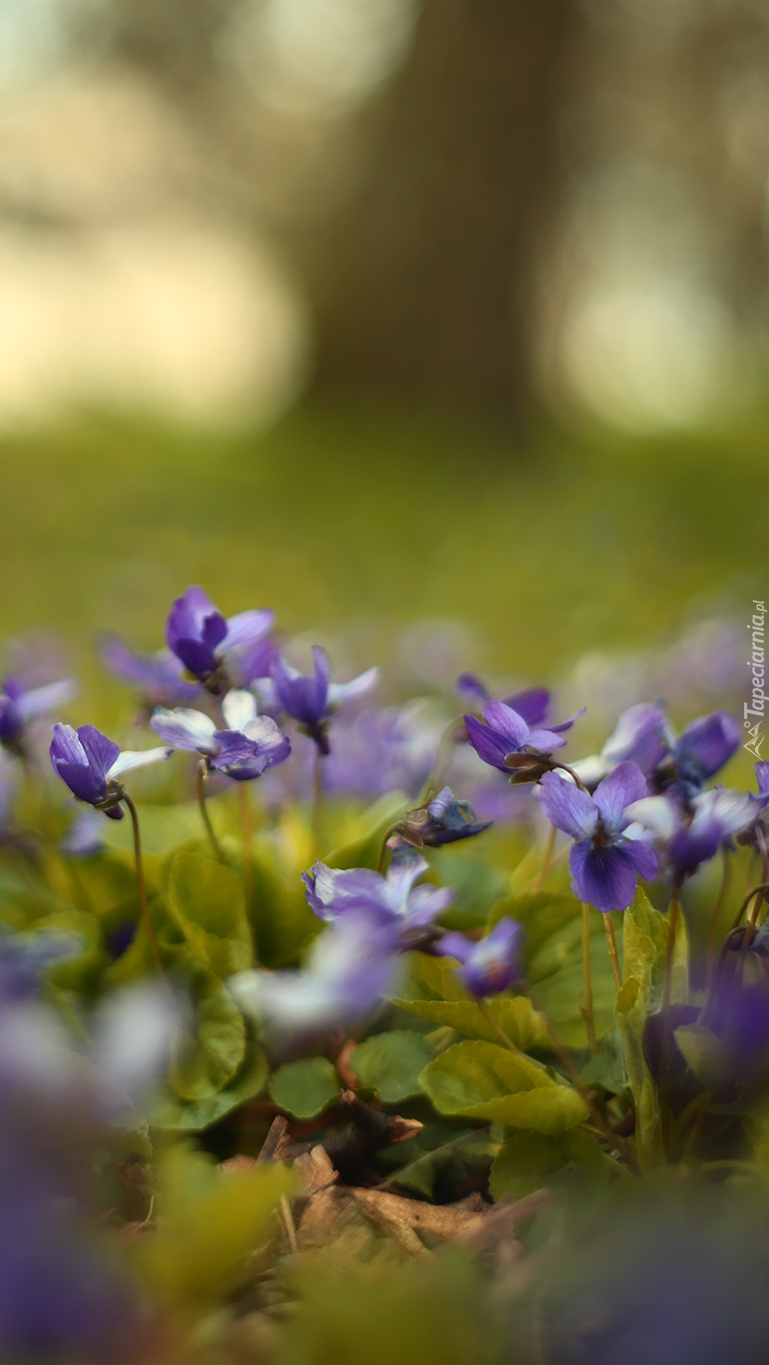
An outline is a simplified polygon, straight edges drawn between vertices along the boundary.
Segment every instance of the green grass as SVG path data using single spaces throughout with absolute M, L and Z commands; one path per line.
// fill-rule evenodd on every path
M 365 655 L 385 663 L 394 631 L 418 617 L 463 618 L 479 628 L 483 657 L 467 662 L 536 679 L 551 674 L 590 647 L 646 645 L 674 634 L 687 613 L 739 606 L 764 592 L 768 540 L 761 522 L 769 488 L 764 428 L 707 439 L 637 441 L 598 434 L 591 439 L 545 430 L 525 446 L 471 428 L 436 424 L 392 414 L 304 408 L 266 435 L 226 438 L 165 432 L 93 418 L 54 436 L 8 440 L 0 448 L 0 495 L 3 503 L 1 633 L 17 635 L 42 626 L 63 632 L 83 654 L 95 629 L 115 626 L 140 646 L 158 646 L 169 599 L 190 582 L 202 582 L 227 613 L 255 605 L 273 605 L 285 629 L 331 632 L 353 621 Z

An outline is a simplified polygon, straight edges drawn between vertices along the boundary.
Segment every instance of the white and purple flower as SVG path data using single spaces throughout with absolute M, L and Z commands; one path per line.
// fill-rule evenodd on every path
M 377 922 L 395 928 L 401 948 L 416 946 L 428 936 L 434 920 L 454 900 L 454 892 L 449 888 L 426 885 L 414 886 L 415 880 L 428 870 L 428 863 L 411 849 L 404 846 L 396 851 L 385 876 L 369 869 L 334 869 L 318 861 L 311 871 L 302 874 L 308 903 L 317 917 L 332 922 L 355 913 L 366 913 Z
M 165 747 L 141 751 L 121 751 L 118 745 L 110 740 L 93 725 L 85 725 L 76 729 L 66 724 L 58 723 L 53 726 L 53 738 L 50 748 L 51 765 L 78 800 L 95 807 L 114 819 L 124 818 L 120 804 L 125 791 L 118 779 L 129 771 L 169 758 L 172 750 Z
M 627 909 L 634 895 L 638 873 L 646 880 L 652 880 L 657 872 L 658 862 L 656 853 L 649 843 L 636 837 L 628 829 L 635 817 L 626 810 L 632 803 L 641 801 L 647 794 L 646 781 L 639 767 L 629 761 L 621 764 L 599 783 L 592 796 L 555 772 L 546 773 L 541 780 L 541 806 L 551 823 L 574 839 L 569 856 L 573 890 L 581 901 L 590 903 L 602 912 Z
M 259 969 L 241 973 L 229 980 L 228 987 L 245 1012 L 256 1017 L 267 1035 L 284 1047 L 348 1025 L 370 1013 L 392 987 L 398 967 L 397 935 L 391 924 L 359 909 L 343 915 L 314 941 L 305 968 L 299 971 L 271 972 Z
M 219 729 L 213 719 L 201 711 L 184 708 L 169 709 L 158 707 L 149 722 L 159 737 L 175 748 L 201 754 L 208 766 L 237 781 L 254 780 L 269 768 L 285 760 L 291 752 L 291 743 L 270 717 L 258 715 L 255 697 L 248 689 L 231 689 L 222 700 L 222 711 L 227 729 Z

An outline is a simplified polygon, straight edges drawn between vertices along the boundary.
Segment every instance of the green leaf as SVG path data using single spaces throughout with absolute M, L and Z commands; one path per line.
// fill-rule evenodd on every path
M 297 870 L 296 875 L 288 876 L 287 870 L 281 866 L 277 851 L 268 847 L 262 842 L 257 845 L 253 857 L 253 886 L 250 903 L 250 910 L 255 929 L 259 960 L 263 966 L 273 969 L 296 965 L 305 950 L 322 928 L 322 923 L 311 911 Z
M 331 1062 L 322 1057 L 311 1057 L 285 1064 L 277 1070 L 270 1081 L 269 1092 L 276 1104 L 297 1118 L 313 1118 L 337 1099 L 340 1087 L 339 1079 Z
M 152 1296 L 197 1312 L 229 1287 L 249 1251 L 267 1231 L 271 1215 L 281 1197 L 291 1189 L 294 1177 L 280 1164 L 263 1163 L 246 1170 L 220 1172 L 208 1157 L 183 1145 L 173 1146 L 158 1164 L 158 1231 L 138 1244 L 134 1258 Z
M 682 1026 L 676 1029 L 674 1034 L 676 1042 L 688 1065 L 698 1080 L 708 1089 L 716 1090 L 729 1081 L 733 1066 L 733 1061 L 728 1046 L 708 1027 L 692 1024 Z
M 531 1132 L 518 1132 L 509 1137 L 500 1150 L 493 1163 L 490 1178 L 490 1191 L 495 1203 L 504 1198 L 517 1200 L 549 1184 L 575 1168 L 583 1178 L 597 1182 L 606 1178 L 606 1168 L 596 1143 L 584 1132 L 573 1130 L 557 1138 Z
M 151 1126 L 159 1129 L 186 1132 L 199 1132 L 219 1121 L 243 1103 L 261 1094 L 265 1088 L 269 1074 L 269 1069 L 265 1053 L 258 1047 L 240 1077 L 236 1076 L 232 1083 L 217 1093 L 202 1100 L 182 1101 L 170 1088 L 157 1100 L 149 1116 Z
M 197 801 L 166 805 L 161 805 L 143 802 L 138 806 L 143 852 L 147 854 L 167 854 L 182 844 L 206 839 Z M 110 847 L 132 853 L 134 845 L 130 820 L 116 821 L 104 821 L 103 838 Z M 223 809 L 216 798 L 207 802 L 208 812 L 215 830 L 219 834 L 223 833 L 226 821 Z
M 525 928 L 523 963 L 525 975 L 530 985 L 532 997 L 554 1024 L 561 1039 L 570 1047 L 587 1048 L 587 1037 L 581 1007 L 584 1002 L 581 907 L 573 895 L 543 891 L 510 896 L 494 905 L 490 914 L 490 926 L 507 914 L 519 921 Z M 613 1011 L 615 988 L 607 953 L 603 921 L 600 913 L 591 911 L 590 948 L 591 974 L 596 1031 L 599 1038 L 609 1031 L 614 1024 Z
M 243 1018 L 225 986 L 213 976 L 203 977 L 201 973 L 195 1032 L 180 1028 L 175 1033 L 169 1077 L 175 1092 L 184 1099 L 193 1100 L 207 1099 L 222 1090 L 233 1077 L 244 1059 L 246 1047 L 246 1030 Z
M 392 1030 L 369 1038 L 355 1049 L 350 1058 L 350 1064 L 364 1086 L 374 1090 L 385 1103 L 394 1103 L 420 1093 L 419 1076 L 432 1057 L 432 1050 L 422 1035 L 408 1030 Z
M 429 860 L 436 873 L 440 884 L 451 888 L 456 892 L 455 900 L 439 917 L 439 922 L 448 929 L 463 931 L 484 928 L 492 907 L 504 892 L 506 879 L 502 872 L 483 858 L 465 853 L 457 844 L 429 852 Z
M 558 1133 L 581 1122 L 589 1115 L 586 1106 L 576 1091 L 554 1079 L 545 1069 L 530 1059 L 513 1053 L 495 1044 L 480 1041 L 455 1044 L 428 1065 L 420 1078 L 422 1086 L 440 1113 L 479 1118 L 546 1133 Z
M 324 856 L 323 860 L 328 866 L 340 869 L 363 868 L 376 869 L 383 841 L 390 826 L 403 816 L 408 808 L 408 800 L 404 793 L 396 791 L 387 793 L 382 797 L 367 811 L 362 819 L 364 831 L 360 836 L 334 849 Z
M 627 1084 L 621 1036 L 617 1027 L 600 1039 L 596 1053 L 580 1072 L 580 1081 L 586 1085 L 598 1083 L 616 1095 Z
M 414 952 L 409 955 L 408 972 L 401 988 L 401 993 L 392 1003 L 421 1017 L 451 1028 L 469 1037 L 498 1042 L 498 1035 L 480 1009 L 477 1002 L 463 987 L 451 960 Z M 504 993 L 484 1002 L 486 1008 L 513 1043 L 523 1051 L 549 1044 L 545 1017 L 534 1009 L 528 998 Z
M 214 975 L 224 978 L 251 967 L 254 958 L 250 930 L 246 916 L 242 881 L 233 870 L 199 854 L 182 852 L 175 857 L 171 866 L 168 901 L 170 910 L 195 956 Z
M 640 1167 L 646 1172 L 665 1162 L 657 1091 L 646 1065 L 643 1052 L 644 1028 L 648 1014 L 659 1008 L 664 988 L 665 967 L 670 939 L 670 919 L 652 907 L 643 891 L 639 889 L 631 905 L 623 915 L 624 983 L 616 998 L 615 1013 L 622 1039 L 626 1066 L 636 1110 L 636 1143 Z M 688 991 L 687 970 L 688 952 L 684 917 L 680 914 L 672 962 L 671 999 L 675 1002 L 686 1000 Z

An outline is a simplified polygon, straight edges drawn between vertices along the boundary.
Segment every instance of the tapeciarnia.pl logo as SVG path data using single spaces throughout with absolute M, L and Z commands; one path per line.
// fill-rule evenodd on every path
M 753 604 L 755 611 L 746 627 L 751 633 L 751 658 L 746 662 L 751 671 L 750 679 L 751 701 L 744 704 L 744 727 L 749 733 L 750 737 L 743 747 L 755 757 L 761 759 L 761 746 L 765 737 L 762 732 L 762 725 L 765 714 L 765 705 L 767 697 L 764 691 L 765 673 L 765 639 L 764 626 L 766 611 L 764 602 L 754 599 Z

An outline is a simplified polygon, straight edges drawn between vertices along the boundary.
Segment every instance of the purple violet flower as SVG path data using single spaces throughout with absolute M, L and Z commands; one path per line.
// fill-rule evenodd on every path
M 399 826 L 399 833 L 406 841 L 417 847 L 437 847 L 480 834 L 490 827 L 491 821 L 477 822 L 474 811 L 469 801 L 456 798 L 447 785 L 427 805 L 409 812 Z
M 231 653 L 236 652 L 241 673 L 262 668 L 267 672 L 274 649 L 266 639 L 273 625 L 273 613 L 268 610 L 248 610 L 225 619 L 203 589 L 197 586 L 189 586 L 181 597 L 174 601 L 166 626 L 166 639 L 168 647 L 181 661 L 192 676 L 205 684 L 212 691 L 219 691 L 222 684 L 222 671 L 228 667 Z M 251 671 L 248 681 L 259 675 L 259 671 Z
M 168 758 L 173 750 L 166 748 L 155 748 L 144 751 L 121 751 L 118 745 L 106 737 L 93 725 L 83 725 L 76 730 L 68 725 L 57 723 L 52 727 L 54 736 L 50 747 L 50 755 L 52 766 L 78 800 L 93 806 L 115 820 L 124 817 L 119 804 L 124 794 L 122 785 L 117 779 L 128 771 Z
M 543 724 L 550 706 L 551 694 L 549 690 L 541 686 L 522 690 L 500 699 L 506 706 L 516 711 L 530 727 L 535 728 Z M 459 692 L 463 693 L 473 701 L 484 703 L 493 700 L 492 695 L 481 680 L 474 674 L 464 673 L 457 679 L 456 687 Z
M 340 703 L 363 695 L 376 685 L 379 677 L 379 668 L 373 667 L 344 685 L 329 682 L 330 666 L 328 656 L 320 646 L 314 646 L 312 650 L 314 662 L 313 676 L 303 675 L 279 656 L 273 660 L 269 679 L 259 684 L 260 695 L 266 705 L 281 710 L 296 720 L 304 733 L 314 740 L 320 753 L 326 755 L 330 752 L 327 735 L 328 723 L 333 712 Z
M 503 702 L 492 701 L 485 704 L 483 710 L 483 723 L 471 715 L 464 715 L 468 741 L 483 761 L 509 776 L 511 782 L 525 782 L 536 780 L 547 767 L 547 756 L 566 743 L 562 736 L 584 712 L 585 707 L 564 722 L 547 729 L 531 728 L 523 716 Z M 521 762 L 506 762 L 514 755 L 524 756 Z M 544 767 L 535 760 L 546 758 Z M 525 762 L 530 754 L 531 762 Z
M 520 952 L 523 929 L 521 925 L 509 917 L 503 917 L 482 940 L 474 943 L 459 932 L 446 933 L 432 951 L 438 955 L 454 957 L 461 963 L 456 973 L 469 992 L 480 999 L 500 993 L 521 977 Z
M 268 768 L 285 760 L 291 752 L 291 743 L 270 717 L 257 715 L 257 705 L 253 693 L 245 689 L 232 689 L 223 697 L 222 710 L 227 729 L 221 731 L 209 716 L 197 710 L 179 708 L 172 710 L 158 707 L 149 722 L 158 735 L 173 747 L 202 754 L 208 766 L 237 781 L 253 780 Z
M 148 706 L 158 705 L 175 706 L 194 701 L 201 693 L 201 683 L 187 681 L 183 676 L 184 666 L 179 658 L 166 648 L 154 653 L 135 652 L 118 634 L 104 633 L 99 643 L 99 655 L 110 672 L 122 682 L 137 690 Z
M 396 850 L 385 876 L 369 869 L 333 869 L 318 861 L 311 871 L 302 874 L 308 904 L 319 918 L 332 922 L 353 913 L 366 913 L 380 923 L 396 928 L 399 945 L 405 950 L 433 937 L 432 922 L 452 901 L 455 893 L 449 888 L 428 885 L 414 886 L 416 879 L 429 869 L 427 862 L 405 845 Z
M 356 907 L 339 918 L 314 941 L 305 967 L 302 971 L 273 972 L 254 970 L 241 973 L 229 980 L 229 989 L 244 1011 L 256 1017 L 267 1034 L 287 1046 L 349 1024 L 372 1011 L 392 986 L 397 967 L 397 933 L 393 924 Z
M 756 819 L 756 796 L 718 787 L 695 798 L 693 811 L 679 800 L 675 791 L 669 791 L 660 796 L 645 797 L 629 804 L 624 813 L 643 838 L 655 840 L 663 849 L 664 858 L 676 883 L 694 872 L 701 863 L 709 860 L 730 837 L 746 829 Z
M 677 738 L 671 726 L 666 726 L 665 736 L 668 752 L 658 763 L 650 777 L 651 788 L 658 792 L 673 791 L 689 804 L 702 792 L 705 781 L 716 774 L 738 748 L 741 740 L 741 732 L 738 722 L 726 711 L 718 710 L 690 722 Z
M 631 761 L 648 777 L 669 752 L 666 737 L 667 723 L 663 708 L 659 704 L 641 703 L 628 708 L 619 718 L 616 727 L 599 754 L 575 761 L 570 765 L 584 784 L 591 789 L 622 762 Z
M 28 722 L 47 713 L 53 712 L 70 702 L 77 693 L 77 684 L 71 679 L 66 679 L 27 690 L 18 680 L 9 677 L 5 680 L 0 697 L 0 744 L 15 755 L 24 755 L 24 734 Z
M 570 851 L 569 862 L 573 878 L 572 889 L 581 901 L 590 903 L 602 912 L 627 909 L 633 897 L 638 873 L 647 881 L 657 874 L 657 855 L 649 843 L 630 836 L 627 831 L 633 817 L 626 811 L 629 805 L 642 799 L 648 789 L 641 769 L 631 762 L 624 762 L 600 782 L 592 796 L 554 772 L 545 773 L 541 782 L 541 805 L 550 822 L 575 840 Z

